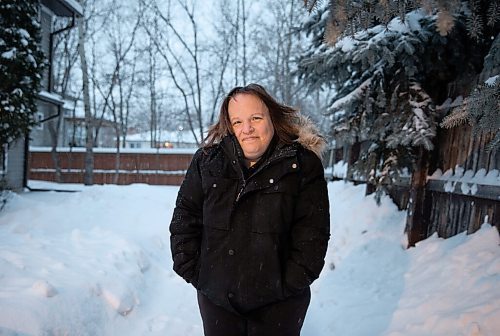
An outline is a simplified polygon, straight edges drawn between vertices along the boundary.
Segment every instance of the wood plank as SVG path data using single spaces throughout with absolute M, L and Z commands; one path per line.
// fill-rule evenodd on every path
M 432 235 L 436 230 L 437 224 L 437 213 L 438 207 L 435 206 L 436 202 L 436 197 L 437 193 L 430 191 L 429 192 L 429 196 L 427 197 L 430 197 L 432 201 L 431 214 L 429 222 L 429 226 L 428 228 L 427 235 L 428 237 Z
M 454 203 L 450 202 L 451 195 L 447 195 L 446 199 L 447 199 L 446 203 L 447 203 L 448 212 L 446 216 L 443 239 L 444 238 L 447 238 L 451 236 L 451 225 L 453 214 L 453 204 Z
M 499 163 L 500 155 L 500 148 L 497 149 L 489 151 L 488 164 L 488 171 L 490 171 L 494 169 L 500 169 L 500 161 Z M 490 138 L 492 139 L 494 137 L 493 134 Z
M 472 234 L 474 231 L 474 227 L 475 219 L 477 215 L 478 211 L 478 207 L 476 203 L 477 202 L 473 200 L 471 203 L 471 212 L 469 221 L 468 226 L 467 232 L 468 234 Z
M 497 229 L 500 233 L 500 202 L 499 202 L 494 205 L 494 210 L 493 214 L 492 223 L 495 227 L 496 226 Z
M 477 171 L 479 169 L 478 166 L 478 154 L 480 146 L 480 142 L 477 137 L 473 137 L 474 139 L 474 144 L 472 150 L 472 169 L 473 171 Z
M 427 237 L 431 236 L 433 232 L 433 226 L 435 213 L 435 209 L 433 206 L 431 209 L 431 215 L 429 221 L 429 225 L 427 229 Z
M 468 156 L 468 146 L 469 142 L 467 140 L 463 131 L 463 127 L 459 127 L 461 128 L 457 128 L 457 131 L 460 130 L 460 135 L 457 139 L 457 150 L 458 148 L 457 160 L 456 165 L 457 165 L 465 169 L 465 163 Z
M 466 225 L 464 221 L 465 213 L 465 201 L 459 197 L 457 197 L 456 200 L 459 206 L 459 208 L 457 220 L 457 232 L 462 232 L 466 230 Z
M 457 221 L 457 206 L 456 202 L 453 201 L 453 196 L 451 193 L 449 196 L 450 212 L 448 220 L 447 236 L 445 237 L 448 238 L 456 234 L 457 233 L 457 229 L 456 225 Z
M 487 162 L 488 153 L 487 153 L 485 148 L 487 141 L 487 136 L 485 135 L 481 135 L 480 138 L 480 145 L 478 155 L 478 169 L 479 169 L 483 168 L 487 170 L 488 165 Z
M 471 206 L 472 202 L 467 199 L 465 199 L 463 203 L 464 203 L 464 216 L 462 219 L 462 231 L 468 231 L 468 229 L 470 221 L 472 211 L 472 207 Z
M 473 168 L 473 162 L 472 155 L 474 144 L 474 140 L 472 135 L 471 128 L 470 126 L 466 125 L 464 129 L 466 133 L 467 145 L 466 151 L 467 153 L 467 157 L 464 166 L 465 170 L 472 170 Z
M 483 204 L 479 203 L 478 204 L 478 209 L 476 217 L 474 218 L 472 232 L 470 233 L 473 233 L 477 231 L 480 227 L 481 223 L 483 222 L 483 218 L 484 214 L 485 213 Z
M 451 133 L 450 144 L 450 150 L 448 156 L 449 154 L 450 160 L 449 165 L 449 169 L 455 169 L 455 167 L 457 163 L 458 157 L 457 159 L 458 153 L 457 142 L 458 134 L 457 129 L 453 128 Z
M 440 209 L 442 209 L 441 213 L 440 211 L 440 216 L 439 225 L 437 230 L 439 237 L 443 237 L 442 238 L 446 237 L 447 217 L 448 219 L 450 209 L 449 208 L 448 199 L 447 195 L 441 195 L 444 197 L 442 197 Z

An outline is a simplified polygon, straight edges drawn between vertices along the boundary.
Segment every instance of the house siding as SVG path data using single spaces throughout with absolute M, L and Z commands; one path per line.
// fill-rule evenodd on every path
M 50 55 L 50 34 L 52 30 L 52 13 L 46 6 L 40 5 L 41 41 L 41 48 L 46 58 L 48 59 Z M 49 87 L 49 67 L 47 66 L 43 72 L 43 75 L 41 85 L 41 89 L 51 91 Z
M 25 185 L 23 185 L 24 179 L 24 166 L 25 162 L 24 157 L 25 142 L 24 139 L 20 138 L 9 145 L 6 157 L 6 165 L 5 178 L 8 188 L 15 191 L 21 191 Z
M 58 118 L 53 119 L 42 123 L 40 125 L 33 128 L 30 134 L 30 145 L 37 146 L 52 146 L 52 143 L 49 129 L 55 130 L 57 126 L 57 122 Z M 47 118 L 51 116 L 57 115 L 58 111 L 57 106 L 40 100 L 38 100 L 37 105 L 37 109 L 39 113 L 43 114 L 43 119 Z

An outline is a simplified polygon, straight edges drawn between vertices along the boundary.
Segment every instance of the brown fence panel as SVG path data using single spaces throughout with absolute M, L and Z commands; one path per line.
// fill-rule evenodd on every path
M 426 234 L 429 236 L 436 232 L 440 238 L 447 238 L 462 232 L 472 233 L 478 230 L 484 222 L 490 223 L 500 229 L 500 202 L 493 202 L 490 200 L 464 195 L 434 191 L 430 191 L 429 197 L 431 197 L 433 205 L 431 211 L 430 225 Z
M 500 186 L 492 181 L 461 181 L 456 168 L 460 167 L 466 172 L 475 177 L 481 169 L 485 175 L 494 170 L 500 170 L 500 157 L 499 150 L 489 150 L 488 145 L 493 138 L 494 134 L 484 134 L 480 136 L 473 135 L 471 126 L 463 125 L 449 129 L 440 129 L 437 140 L 437 167 L 443 172 L 452 172 L 454 187 L 452 192 L 445 192 L 444 184 L 450 181 L 444 180 L 429 180 L 427 184 L 428 195 L 431 199 L 432 206 L 427 234 L 431 235 L 436 231 L 440 237 L 446 238 L 465 231 L 472 233 L 478 230 L 482 224 L 486 221 L 496 226 L 500 230 Z M 473 184 L 476 189 L 474 193 L 465 194 L 461 192 L 463 183 Z
M 117 184 L 122 184 L 142 183 L 156 185 L 180 185 L 193 156 L 191 152 L 169 153 L 168 151 L 144 152 L 127 151 L 120 154 L 119 163 L 119 172 Z M 83 183 L 84 163 L 85 152 L 80 151 L 71 151 L 63 150 L 58 153 L 61 170 L 61 182 L 68 183 Z M 55 168 L 52 156 L 49 150 L 34 149 L 29 155 L 29 179 L 37 180 L 56 181 Z M 108 152 L 94 151 L 94 184 L 114 184 L 116 172 L 116 154 L 111 150 Z

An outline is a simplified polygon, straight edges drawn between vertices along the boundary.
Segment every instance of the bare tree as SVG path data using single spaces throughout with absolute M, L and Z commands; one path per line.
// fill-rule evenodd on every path
M 302 4 L 297 0 L 292 0 L 285 2 L 276 2 L 267 0 L 267 6 L 270 10 L 270 18 L 265 19 L 259 24 L 260 30 L 256 36 L 256 42 L 259 58 L 260 70 L 259 68 L 260 77 L 277 97 L 287 104 L 296 105 L 301 98 L 300 91 L 301 87 L 297 82 L 296 78 L 293 73 L 295 64 L 294 55 L 297 55 L 301 48 L 297 24 L 299 15 L 303 15 L 303 11 Z
M 240 0 L 241 2 L 241 11 L 242 9 L 241 18 L 241 28 L 242 50 L 243 57 L 242 58 L 242 69 L 243 85 L 246 85 L 247 81 L 247 39 L 246 28 L 247 24 L 248 14 L 246 10 L 246 1 L 244 0 Z
M 220 0 L 219 5 L 218 12 L 220 16 L 214 23 L 216 37 L 209 49 L 210 55 L 210 59 L 213 60 L 212 67 L 208 70 L 206 75 L 207 79 L 210 84 L 212 101 L 209 118 L 208 119 L 210 124 L 214 124 L 217 111 L 217 106 L 222 95 L 227 89 L 228 80 L 230 67 L 238 68 L 230 61 L 234 59 L 234 50 L 236 42 L 237 31 L 237 27 L 230 16 L 231 10 L 230 4 L 228 0 Z M 232 86 L 232 81 L 228 81 Z M 246 70 L 243 72 L 246 74 Z
M 84 163 L 84 185 L 93 185 L 93 167 L 94 163 L 93 150 L 93 120 L 90 105 L 89 77 L 88 72 L 87 58 L 85 50 L 85 33 L 86 29 L 85 20 L 81 19 L 78 25 L 79 41 L 78 47 L 80 58 L 80 62 L 82 74 L 83 94 L 85 117 L 86 139 L 86 149 Z M 84 0 L 81 0 L 82 7 L 85 8 Z
M 109 110 L 113 118 L 113 126 L 115 133 L 115 144 L 116 150 L 114 183 L 118 183 L 120 162 L 120 147 L 121 141 L 126 133 L 130 108 L 130 101 L 135 83 L 135 74 L 136 56 L 130 62 L 126 58 L 133 49 L 136 35 L 141 19 L 141 10 L 134 11 L 135 14 L 123 14 L 128 9 L 120 8 L 118 3 L 113 1 L 108 9 L 107 24 L 107 39 L 109 46 L 109 51 L 113 54 L 111 67 L 112 69 L 111 74 L 99 80 L 94 72 L 93 82 L 103 101 L 101 117 L 99 123 L 103 122 L 106 110 Z M 128 27 L 122 25 L 122 22 L 127 21 L 133 15 L 135 21 L 131 31 L 127 30 Z
M 195 16 L 196 0 L 189 4 L 187 0 L 175 0 L 176 17 L 180 13 L 186 18 L 190 28 L 190 35 L 187 35 L 186 30 L 179 27 L 174 23 L 171 13 L 171 1 L 167 2 L 167 8 L 166 12 L 162 10 L 154 0 L 148 3 L 144 0 L 140 1 L 155 15 L 158 22 L 157 30 L 152 30 L 148 24 L 142 25 L 150 37 L 160 55 L 164 61 L 175 88 L 181 95 L 183 100 L 184 111 L 188 125 L 197 143 L 200 144 L 203 138 L 204 126 L 202 99 L 202 75 L 200 49 L 200 44 L 198 39 L 199 29 Z

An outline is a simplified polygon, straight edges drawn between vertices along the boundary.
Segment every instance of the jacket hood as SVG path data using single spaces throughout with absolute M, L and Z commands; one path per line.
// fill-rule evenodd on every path
M 297 122 L 298 133 L 298 137 L 296 141 L 306 148 L 313 151 L 321 160 L 326 147 L 326 141 L 317 128 L 309 118 L 305 116 L 299 114 Z

